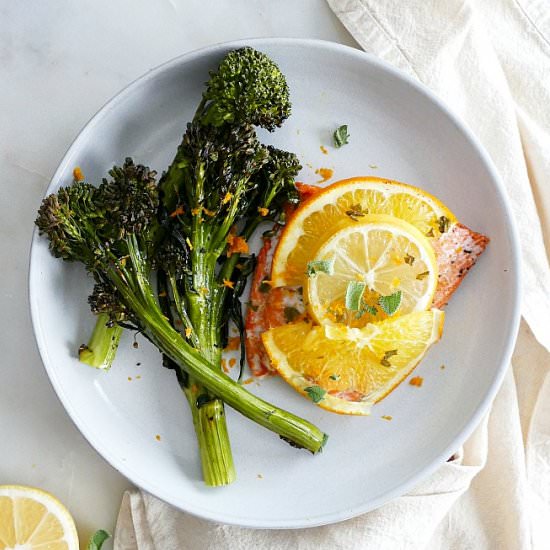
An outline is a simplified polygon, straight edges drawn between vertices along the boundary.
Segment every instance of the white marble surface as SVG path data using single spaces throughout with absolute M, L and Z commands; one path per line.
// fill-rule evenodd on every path
M 322 0 L 85 0 L 27 0 L 0 3 L 0 174 L 0 248 L 2 257 L 0 304 L 0 484 L 17 483 L 39 486 L 57 495 L 69 508 L 75 518 L 82 540 L 99 527 L 113 530 L 122 493 L 130 483 L 103 460 L 78 432 L 60 404 L 48 381 L 35 345 L 28 306 L 27 285 L 28 255 L 35 214 L 50 178 L 63 154 L 82 126 L 118 90 L 149 69 L 175 56 L 212 43 L 242 38 L 276 36 L 321 38 L 351 45 L 355 43 Z

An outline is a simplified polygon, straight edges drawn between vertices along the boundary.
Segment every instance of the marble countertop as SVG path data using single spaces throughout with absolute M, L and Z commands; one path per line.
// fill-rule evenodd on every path
M 2 356 L 0 363 L 0 484 L 16 483 L 37 486 L 53 493 L 68 506 L 76 521 L 82 541 L 98 528 L 113 531 L 122 493 L 131 483 L 103 460 L 78 432 L 56 397 L 43 368 L 33 336 L 28 303 L 27 277 L 29 250 L 35 214 L 49 181 L 65 151 L 84 124 L 107 100 L 132 80 L 163 62 L 188 51 L 213 43 L 250 37 L 304 37 L 324 39 L 355 46 L 354 41 L 322 0 L 233 0 L 227 3 L 216 0 L 119 0 L 115 2 L 100 0 L 42 2 L 37 0 L 4 3 L 0 6 L 0 103 L 2 110 L 0 129 L 0 207 L 0 242 L 2 262 L 0 300 L 2 314 L 0 333 Z

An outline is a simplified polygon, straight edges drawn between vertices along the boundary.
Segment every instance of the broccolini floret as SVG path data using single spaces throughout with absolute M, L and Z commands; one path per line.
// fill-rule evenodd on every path
M 291 106 L 286 79 L 276 64 L 265 54 L 249 47 L 245 47 L 230 52 L 223 58 L 217 70 L 212 72 L 195 118 L 199 124 L 220 126 L 226 123 L 239 125 L 249 124 L 261 127 L 271 131 L 280 126 L 290 116 Z

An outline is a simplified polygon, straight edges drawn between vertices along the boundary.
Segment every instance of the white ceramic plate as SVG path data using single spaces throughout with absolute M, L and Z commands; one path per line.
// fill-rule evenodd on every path
M 518 327 L 519 279 L 518 242 L 503 187 L 488 158 L 470 132 L 431 93 L 402 74 L 362 52 L 335 44 L 309 40 L 267 39 L 219 45 L 182 56 L 144 75 L 114 98 L 83 129 L 60 164 L 48 192 L 70 182 L 73 167 L 79 165 L 91 181 L 99 181 L 109 168 L 129 156 L 161 171 L 170 163 L 187 121 L 191 118 L 209 72 L 227 51 L 248 43 L 272 56 L 288 78 L 294 111 L 281 130 L 260 137 L 299 154 L 304 166 L 302 181 L 316 182 L 315 168 L 332 167 L 336 179 L 371 173 L 417 185 L 441 198 L 465 224 L 492 237 L 490 246 L 449 304 L 443 339 L 415 371 L 425 379 L 420 389 L 405 383 L 374 408 L 372 416 L 364 418 L 343 417 L 320 410 L 277 378 L 248 385 L 249 390 L 316 423 L 331 436 L 323 453 L 317 456 L 291 448 L 273 435 L 230 410 L 227 417 L 239 480 L 231 486 L 215 490 L 203 486 L 189 411 L 172 372 L 161 367 L 159 353 L 141 338 L 139 350 L 132 347 L 133 335 L 125 334 L 114 368 L 107 373 L 85 367 L 77 362 L 76 350 L 87 338 L 94 323 L 85 302 L 91 283 L 80 266 L 63 263 L 50 256 L 46 240 L 34 235 L 30 274 L 31 309 L 37 341 L 51 382 L 71 418 L 96 450 L 135 484 L 181 509 L 212 520 L 252 527 L 306 527 L 339 521 L 366 512 L 403 493 L 422 480 L 458 448 L 486 412 L 506 370 Z M 349 125 L 350 144 L 338 150 L 331 147 L 332 130 L 344 123 Z M 319 146 L 325 145 L 330 153 L 323 154 Z M 380 419 L 391 414 L 393 421 Z

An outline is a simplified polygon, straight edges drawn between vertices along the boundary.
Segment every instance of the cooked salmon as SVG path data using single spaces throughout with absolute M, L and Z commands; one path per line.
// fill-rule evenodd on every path
M 252 282 L 249 305 L 246 320 L 246 346 L 247 360 L 252 373 L 256 376 L 262 376 L 274 373 L 261 339 L 261 334 L 271 328 L 296 320 L 301 320 L 306 316 L 301 287 L 286 287 L 272 288 L 269 284 L 273 254 L 279 238 L 277 231 L 271 238 L 264 238 L 264 244 L 258 255 L 257 263 Z M 433 307 L 440 308 L 446 306 L 452 295 L 488 245 L 489 238 L 468 228 L 464 224 L 457 223 L 433 242 L 439 270 L 438 285 L 434 296 Z M 298 188 L 303 199 L 316 193 L 315 186 L 299 184 Z

